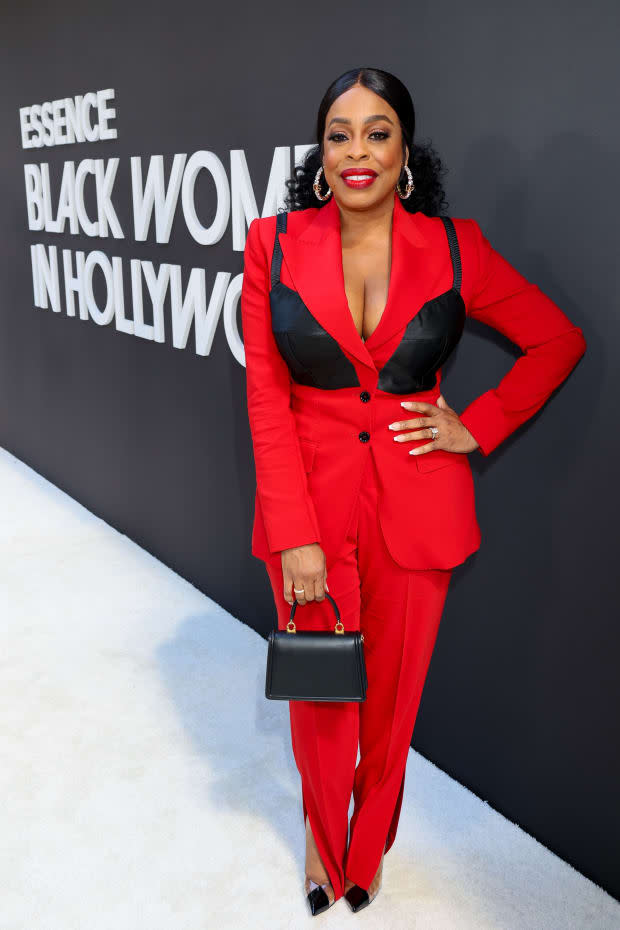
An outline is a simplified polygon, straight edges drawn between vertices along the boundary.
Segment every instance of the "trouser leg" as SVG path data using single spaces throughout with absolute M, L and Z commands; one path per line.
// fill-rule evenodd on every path
M 393 561 L 385 545 L 378 519 L 376 483 L 367 481 L 360 497 L 358 523 L 358 564 L 361 582 L 360 627 L 364 635 L 364 649 L 368 680 L 367 699 L 359 705 L 360 760 L 355 773 L 353 791 L 355 805 L 350 827 L 350 840 L 345 865 L 346 878 L 367 889 L 378 868 L 384 847 L 390 848 L 395 839 L 402 801 L 406 763 L 418 708 L 434 645 L 452 570 L 405 570 Z
M 359 738 L 359 702 L 288 701 L 293 754 L 301 779 L 303 821 L 307 814 L 320 857 L 327 872 L 337 900 L 344 892 L 344 867 L 348 830 L 348 813 L 353 785 Z M 346 631 L 359 630 L 360 589 L 355 554 L 351 552 L 331 567 L 328 576 L 329 592 L 337 603 Z M 298 629 L 333 629 L 336 619 L 331 603 L 327 598 L 320 602 L 310 602 L 296 609 L 295 622 Z M 290 615 L 290 606 L 283 598 L 282 570 L 266 563 L 277 609 L 279 629 L 284 629 Z

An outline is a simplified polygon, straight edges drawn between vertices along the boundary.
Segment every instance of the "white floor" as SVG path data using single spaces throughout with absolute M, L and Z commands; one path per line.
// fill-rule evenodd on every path
M 165 566 L 9 454 L 0 449 L 0 613 L 2 636 L 0 659 L 0 930 L 221 930 L 298 928 L 313 920 L 330 927 L 362 925 L 393 930 L 486 930 L 605 930 L 620 927 L 620 904 L 411 750 L 399 834 L 385 864 L 383 889 L 370 908 L 354 916 L 343 899 L 318 919 L 310 916 L 303 894 L 303 840 L 299 780 L 290 748 L 287 703 L 264 700 L 265 641 Z

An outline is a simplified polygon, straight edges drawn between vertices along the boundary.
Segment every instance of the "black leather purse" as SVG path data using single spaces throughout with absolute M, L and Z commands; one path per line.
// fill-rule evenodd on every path
M 266 698 L 276 700 L 333 701 L 362 701 L 366 699 L 367 681 L 363 645 L 363 634 L 358 631 L 346 633 L 336 603 L 329 593 L 325 592 L 334 609 L 337 620 L 333 631 L 296 631 L 294 617 L 298 602 L 294 600 L 286 630 L 280 631 L 277 625 L 277 612 L 274 628 L 269 633 L 265 691 Z

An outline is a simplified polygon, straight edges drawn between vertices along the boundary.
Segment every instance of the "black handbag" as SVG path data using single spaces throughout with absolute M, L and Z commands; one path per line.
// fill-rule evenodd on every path
M 363 645 L 363 634 L 359 631 L 345 632 L 336 603 L 329 593 L 325 592 L 334 609 L 337 620 L 333 631 L 296 631 L 294 617 L 298 602 L 294 600 L 286 630 L 280 631 L 277 625 L 277 612 L 274 627 L 270 632 L 268 642 L 265 694 L 266 698 L 273 700 L 338 701 L 364 701 L 366 697 L 367 681 Z

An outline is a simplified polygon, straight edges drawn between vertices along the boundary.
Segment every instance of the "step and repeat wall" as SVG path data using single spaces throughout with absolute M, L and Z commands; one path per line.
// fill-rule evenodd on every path
M 254 499 L 254 465 L 245 401 L 245 370 L 239 303 L 247 226 L 254 217 L 274 214 L 283 201 L 286 177 L 311 145 L 318 102 L 330 81 L 348 68 L 367 64 L 393 71 L 408 85 L 417 109 L 417 140 L 431 140 L 445 164 L 449 215 L 475 218 L 493 245 L 582 327 L 589 346 L 585 358 L 542 410 L 487 458 L 471 453 L 483 541 L 479 551 L 455 570 L 413 739 L 414 747 L 614 895 L 620 896 L 616 848 L 620 839 L 618 713 L 620 704 L 617 545 L 618 508 L 617 347 L 620 343 L 617 286 L 616 157 L 619 135 L 616 113 L 618 7 L 606 2 L 564 4 L 560 31 L 554 5 L 416 4 L 293 7 L 280 3 L 245 7 L 159 2 L 86 6 L 60 1 L 51 8 L 40 1 L 0 12 L 2 147 L 0 233 L 0 444 L 264 635 L 273 621 L 273 599 L 263 565 L 249 553 Z M 444 369 L 443 394 L 457 412 L 500 379 L 519 351 L 496 332 L 469 320 L 458 351 Z

